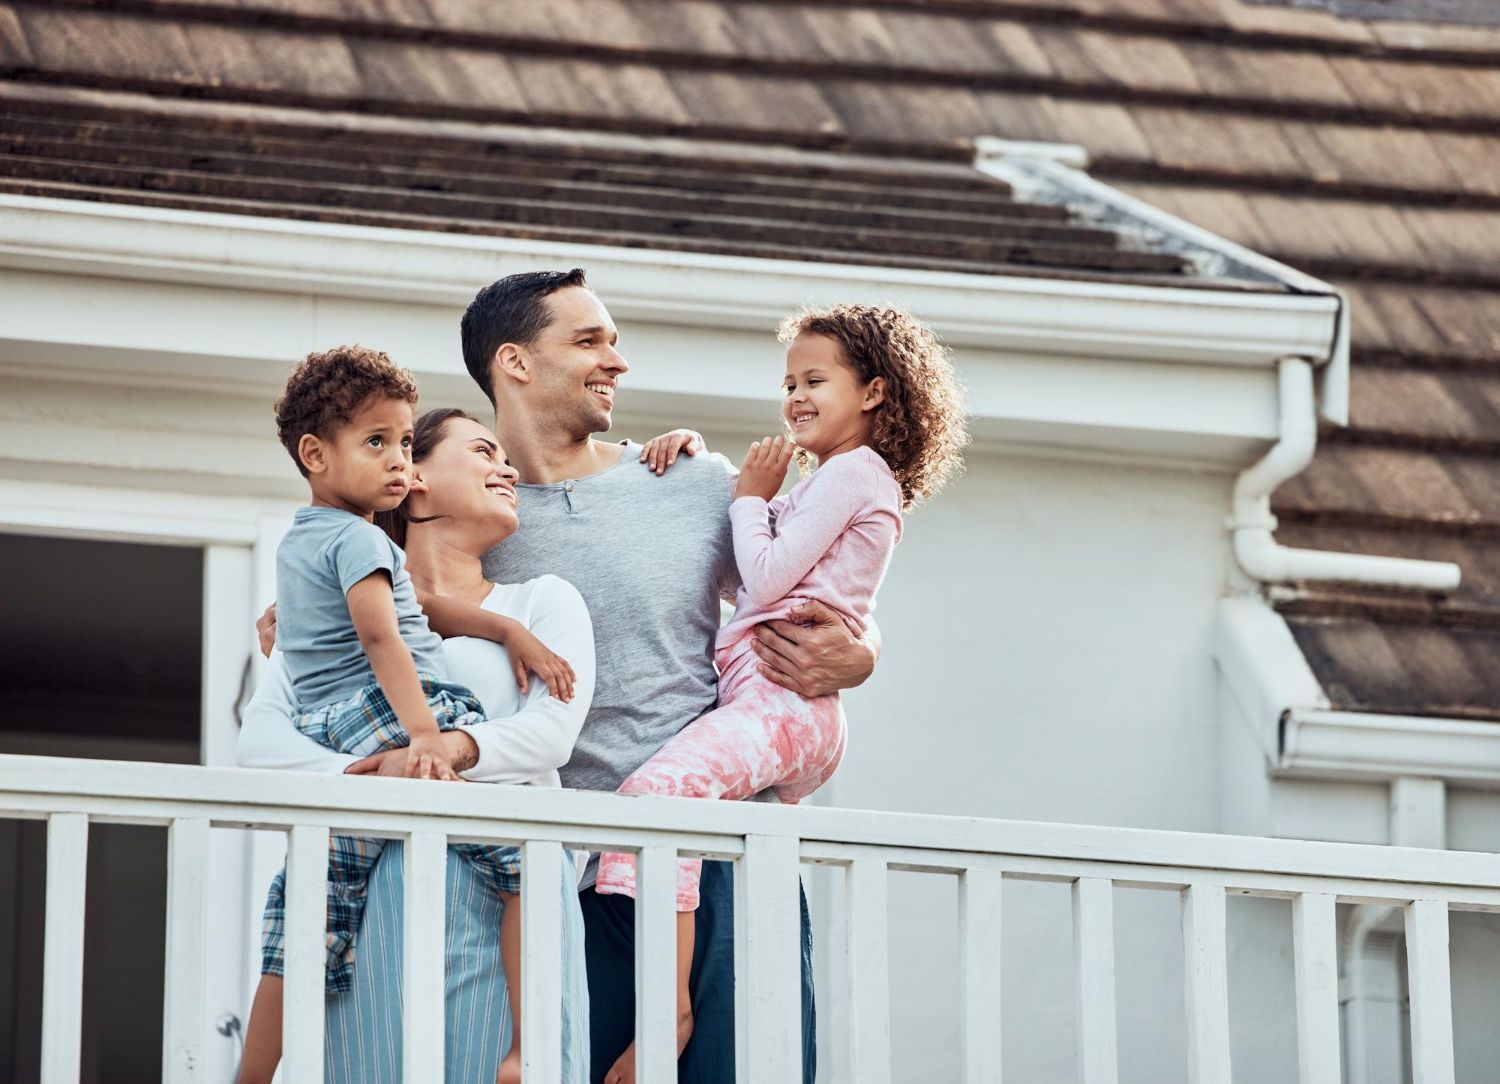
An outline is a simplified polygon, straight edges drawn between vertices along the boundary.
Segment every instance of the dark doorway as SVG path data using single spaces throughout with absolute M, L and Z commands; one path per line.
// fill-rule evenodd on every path
M 200 755 L 203 554 L 199 549 L 0 535 L 0 753 L 197 763 Z M 84 973 L 82 1084 L 149 1084 L 160 1080 L 166 860 L 166 829 L 116 825 L 90 825 Z M 46 831 L 42 822 L 0 820 L 0 1018 L 0 1080 L 31 1082 L 39 1076 L 42 941 L 44 925 Z

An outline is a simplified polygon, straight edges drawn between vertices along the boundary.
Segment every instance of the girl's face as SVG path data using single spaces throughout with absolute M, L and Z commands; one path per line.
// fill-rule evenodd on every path
M 864 384 L 845 360 L 841 346 L 831 338 L 817 333 L 802 333 L 794 339 L 787 352 L 782 413 L 796 444 L 821 459 L 860 446 L 868 441 L 873 410 L 882 400 L 883 381 L 879 378 Z
M 518 473 L 505 462 L 503 452 L 493 434 L 480 423 L 464 418 L 453 418 L 445 423 L 442 435 L 429 454 L 413 467 L 414 478 L 408 504 L 412 517 L 444 516 L 430 524 L 412 523 L 409 529 L 438 529 L 454 535 L 454 542 L 481 555 L 514 533 L 519 525 L 515 487 Z

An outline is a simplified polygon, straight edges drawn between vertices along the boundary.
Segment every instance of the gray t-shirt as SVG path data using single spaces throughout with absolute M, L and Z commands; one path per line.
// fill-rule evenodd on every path
M 597 669 L 594 699 L 571 758 L 560 772 L 564 787 L 611 791 L 687 724 L 714 707 L 718 685 L 712 655 L 721 597 L 731 597 L 738 584 L 728 518 L 734 468 L 720 455 L 681 456 L 660 478 L 638 461 L 640 445 L 628 441 L 619 464 L 594 476 L 553 484 L 517 486 L 521 528 L 484 558 L 484 575 L 493 582 L 514 583 L 552 573 L 572 583 L 584 597 L 593 622 Z
M 302 507 L 296 512 L 294 522 L 277 549 L 277 646 L 281 648 L 298 710 L 305 713 L 349 698 L 376 680 L 350 616 L 346 594 L 355 583 L 382 569 L 390 576 L 400 633 L 421 673 L 446 678 L 440 638 L 430 630 L 404 566 L 404 554 L 379 527 L 352 513 L 328 507 Z

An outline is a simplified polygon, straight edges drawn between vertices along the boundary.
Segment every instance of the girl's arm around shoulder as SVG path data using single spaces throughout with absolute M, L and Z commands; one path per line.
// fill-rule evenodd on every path
M 565 702 L 549 695 L 540 682 L 533 682 L 518 713 L 463 728 L 476 743 L 479 758 L 473 767 L 461 773 L 467 780 L 521 784 L 567 764 L 591 704 L 595 685 L 595 653 L 592 622 L 582 596 L 573 585 L 556 576 L 547 575 L 531 581 L 526 616 L 531 633 L 556 646 L 572 660 L 575 675 L 573 700 Z

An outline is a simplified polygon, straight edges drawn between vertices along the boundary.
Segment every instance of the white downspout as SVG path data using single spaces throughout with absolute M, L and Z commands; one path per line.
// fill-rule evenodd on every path
M 1283 358 L 1279 363 L 1279 439 L 1262 458 L 1238 476 L 1234 485 L 1230 528 L 1235 559 L 1246 574 L 1258 582 L 1277 584 L 1302 581 L 1329 581 L 1447 593 L 1457 588 L 1462 573 L 1454 563 L 1297 549 L 1279 545 L 1271 535 L 1278 522 L 1270 510 L 1270 495 L 1279 485 L 1303 471 L 1312 460 L 1316 445 L 1317 428 L 1312 365 L 1303 358 Z
M 1410 995 L 1403 980 L 1402 961 L 1405 949 L 1404 908 L 1386 905 L 1359 905 L 1352 910 L 1345 925 L 1340 982 L 1340 999 L 1345 1038 L 1347 1084 L 1405 1084 L 1410 1079 L 1406 998 Z M 1446 850 L 1446 787 L 1442 779 L 1399 777 L 1392 782 L 1390 792 L 1390 844 Z

